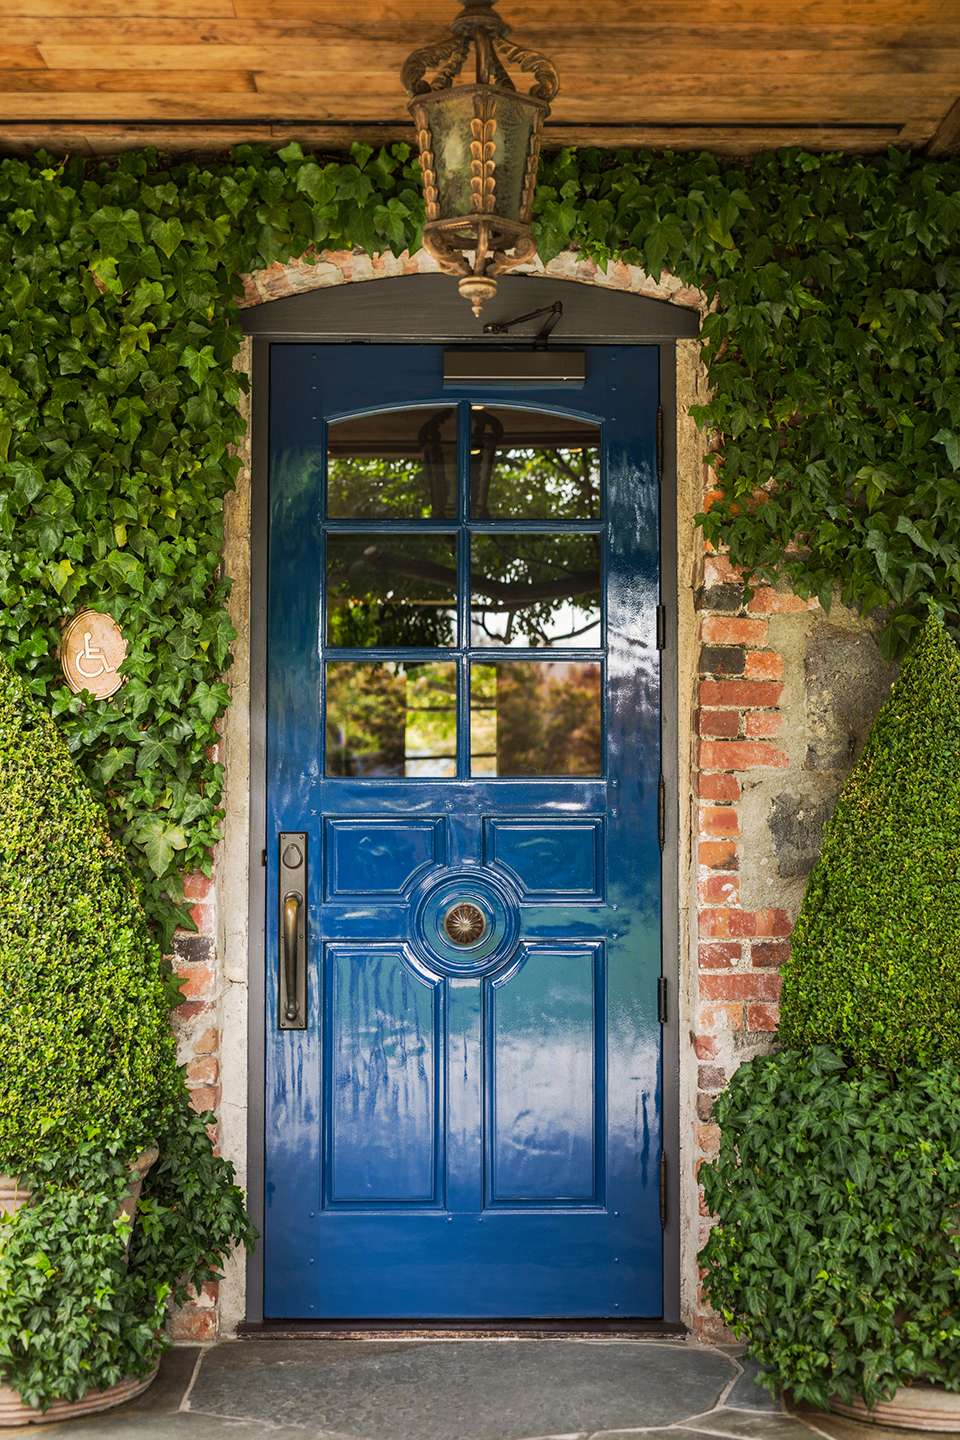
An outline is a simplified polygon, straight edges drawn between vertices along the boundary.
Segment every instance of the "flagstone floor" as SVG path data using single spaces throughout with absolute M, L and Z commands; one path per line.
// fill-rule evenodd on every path
M 755 1368 L 734 1350 L 697 1345 L 687 1340 L 564 1339 L 372 1340 L 257 1338 L 168 1351 L 155 1384 L 139 1399 L 107 1415 L 23 1429 L 0 1428 L 0 1438 L 34 1434 L 38 1440 L 274 1440 L 641 1440 L 862 1440 L 909 1440 L 909 1433 L 803 1410 L 793 1415 L 754 1382 Z

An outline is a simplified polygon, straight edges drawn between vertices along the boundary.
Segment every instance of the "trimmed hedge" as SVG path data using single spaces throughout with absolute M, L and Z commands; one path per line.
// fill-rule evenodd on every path
M 182 1303 L 188 1291 L 217 1276 L 234 1242 L 251 1246 L 255 1237 L 229 1163 L 215 1155 L 206 1127 L 216 1116 L 194 1114 L 178 1065 L 168 1011 L 179 990 L 149 928 L 128 863 L 108 831 L 106 816 L 75 767 L 57 727 L 0 657 L 0 987 L 0 1170 L 17 1174 L 32 1193 L 31 1203 L 0 1222 L 0 1378 L 38 1408 L 113 1384 L 127 1375 L 146 1376 L 170 1341 L 164 1330 L 169 1302 Z M 128 1232 L 117 1220 L 117 1206 L 127 1192 L 127 1162 L 152 1141 L 162 1152 L 144 1184 L 128 1258 L 123 1251 Z
M 80 776 L 54 723 L 29 695 L 6 661 L 0 658 L 0 985 L 5 1000 L 0 1010 L 0 1168 L 16 1173 L 52 1145 L 69 1151 L 96 1132 L 107 1146 L 122 1136 L 130 1155 L 157 1138 L 177 1089 L 181 1087 L 168 1011 L 177 989 L 165 976 L 160 950 L 147 925 L 128 864 L 108 832 L 105 814 Z
M 780 1038 L 785 1046 L 805 1049 L 826 1043 L 854 1061 L 893 1069 L 923 1059 L 960 1061 L 960 655 L 941 624 L 932 617 L 919 633 L 825 831 L 821 854 L 809 881 L 794 933 L 781 1004 Z

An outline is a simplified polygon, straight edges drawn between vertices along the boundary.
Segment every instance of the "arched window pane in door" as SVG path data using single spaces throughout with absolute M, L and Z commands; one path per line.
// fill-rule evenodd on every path
M 327 517 L 331 519 L 457 519 L 457 406 L 444 406 L 382 411 L 330 423 L 327 430 Z
M 574 418 L 540 411 L 495 407 L 471 406 L 470 512 L 473 519 L 595 520 L 601 518 L 600 426 Z

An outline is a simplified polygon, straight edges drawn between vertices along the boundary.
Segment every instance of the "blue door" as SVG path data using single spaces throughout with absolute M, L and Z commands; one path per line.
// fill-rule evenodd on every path
M 660 948 L 657 351 L 647 347 L 590 347 L 582 389 L 444 389 L 441 347 L 289 344 L 271 347 L 268 734 L 265 1315 L 278 1318 L 645 1317 L 661 1315 L 659 952 Z

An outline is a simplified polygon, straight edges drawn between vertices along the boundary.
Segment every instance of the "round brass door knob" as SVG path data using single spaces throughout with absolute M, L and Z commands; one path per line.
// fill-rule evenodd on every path
M 451 940 L 458 945 L 472 945 L 482 937 L 487 927 L 486 917 L 478 907 L 468 902 L 460 902 L 449 909 L 444 918 L 444 929 Z

